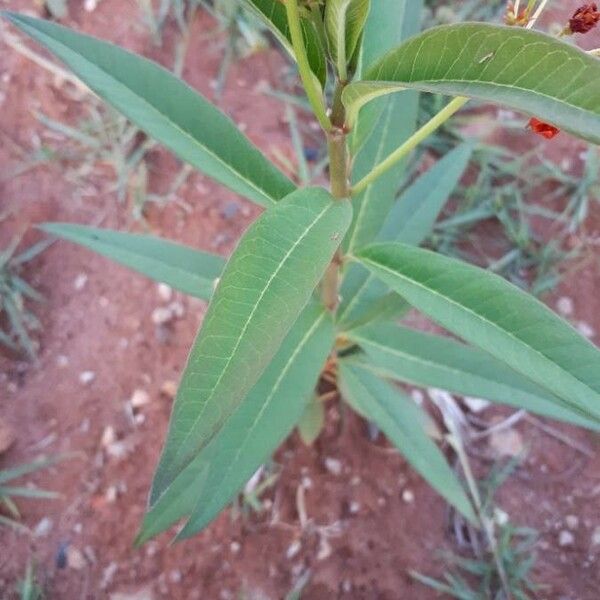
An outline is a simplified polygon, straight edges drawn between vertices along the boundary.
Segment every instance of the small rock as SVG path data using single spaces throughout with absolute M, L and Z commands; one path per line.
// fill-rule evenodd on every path
M 291 560 L 292 559 L 299 554 L 300 550 L 301 552 L 302 545 L 300 540 L 295 540 L 288 548 L 286 552 L 286 557 Z
M 84 10 L 87 12 L 91 12 L 95 11 L 98 5 L 99 0 L 85 0 L 84 3 Z
M 172 570 L 169 574 L 169 579 L 172 583 L 176 584 L 181 582 L 183 577 L 181 571 L 176 569 Z
M 85 557 L 90 564 L 96 564 L 97 562 L 97 558 L 96 554 L 94 550 L 90 545 L 86 545 L 84 548 L 83 553 Z
M 83 371 L 79 376 L 79 380 L 82 385 L 88 385 L 92 383 L 95 379 L 96 378 L 96 374 L 92 371 Z
M 569 297 L 564 296 L 558 299 L 556 306 L 559 313 L 566 317 L 573 315 L 574 311 L 574 305 L 573 300 Z
M 106 448 L 112 444 L 116 441 L 116 434 L 114 428 L 111 426 L 106 426 L 103 432 L 101 439 L 101 444 L 103 448 Z
M 108 487 L 104 495 L 104 497 L 107 503 L 115 503 L 118 497 L 118 491 L 117 487 L 113 485 Z
M 145 390 L 141 389 L 136 389 L 133 393 L 130 400 L 130 404 L 133 409 L 140 408 L 149 404 L 150 402 L 150 396 Z
M 176 396 L 178 387 L 176 382 L 171 380 L 166 380 L 162 385 L 160 390 L 160 394 L 172 400 Z
M 184 305 L 180 302 L 178 301 L 174 301 L 169 304 L 168 308 L 173 316 L 174 317 L 178 318 L 182 318 L 185 314 L 185 309 Z
M 352 501 L 349 505 L 349 513 L 355 515 L 353 514 L 358 514 L 360 511 L 360 505 L 361 504 L 356 501 Z
M 4 419 L 0 418 L 0 454 L 6 452 L 12 445 L 15 442 L 16 438 L 14 431 Z
M 342 471 L 342 462 L 339 460 L 331 457 L 327 457 L 324 462 L 325 462 L 325 466 L 328 471 L 333 475 L 337 476 L 341 475 Z
M 76 277 L 73 283 L 73 286 L 76 291 L 80 291 L 84 289 L 88 281 L 88 275 L 84 273 L 79 273 Z
M 351 592 L 353 587 L 351 582 L 347 580 L 345 580 L 342 584 L 342 588 L 343 592 L 348 593 L 350 593 Z
M 45 517 L 39 521 L 34 530 L 34 535 L 37 537 L 44 537 L 48 535 L 51 531 L 53 527 L 53 520 L 47 517 Z
M 316 557 L 318 561 L 322 561 L 327 559 L 332 554 L 332 550 L 331 546 L 329 542 L 325 536 L 321 536 L 319 546 L 318 552 Z
M 118 570 L 118 564 L 113 561 L 104 569 L 102 575 L 101 579 L 100 584 L 101 589 L 107 589 L 111 584 Z
M 173 314 L 171 310 L 167 307 L 159 307 L 154 310 L 151 316 L 152 322 L 156 325 L 164 325 L 170 322 L 173 318 Z
M 415 498 L 414 492 L 409 489 L 405 489 L 402 494 L 402 498 L 405 503 L 410 504 L 414 502 Z
M 589 339 L 596 337 L 596 332 L 591 325 L 585 322 L 581 321 L 581 322 L 577 323 L 577 329 L 581 335 Z
M 67 566 L 75 570 L 81 570 L 87 566 L 87 563 L 84 556 L 81 551 L 76 548 L 72 546 L 69 546 L 66 552 L 67 562 Z
M 115 459 L 120 460 L 126 457 L 129 453 L 131 448 L 126 442 L 122 441 L 117 441 L 106 446 L 106 451 L 109 456 Z
M 489 444 L 492 450 L 500 457 L 517 457 L 523 453 L 525 446 L 521 434 L 517 431 L 513 429 L 502 429 L 491 434 L 489 440 Z
M 159 297 L 161 301 L 166 302 L 171 302 L 173 294 L 173 289 L 168 285 L 164 283 L 160 283 L 157 287 L 157 292 Z
M 591 542 L 592 546 L 600 546 L 600 526 L 596 527 L 593 533 L 591 538 Z
M 559 533 L 558 543 L 560 547 L 568 547 L 573 545 L 575 541 L 574 535 L 570 531 L 564 530 Z
M 491 404 L 489 401 L 482 399 L 473 397 L 465 396 L 464 401 L 466 405 L 470 411 L 476 414 L 480 413 L 487 409 Z
M 158 546 L 155 542 L 151 542 L 146 545 L 146 555 L 147 557 L 151 557 L 155 556 L 158 552 Z
M 233 554 L 237 554 L 240 552 L 241 548 L 241 544 L 238 542 L 235 541 L 230 544 L 230 550 L 232 553 Z
M 503 510 L 498 507 L 494 507 L 494 519 L 498 526 L 503 527 L 509 523 L 509 515 Z
M 83 526 L 82 523 L 76 523 L 73 527 L 72 529 L 75 534 L 81 534 L 83 530 Z
M 112 600 L 154 600 L 155 597 L 151 587 L 145 587 L 141 589 L 134 592 L 115 592 L 110 594 L 109 599 Z
M 577 516 L 573 515 L 567 515 L 565 519 L 565 522 L 567 526 L 570 530 L 574 530 L 578 528 L 579 524 L 579 520 Z

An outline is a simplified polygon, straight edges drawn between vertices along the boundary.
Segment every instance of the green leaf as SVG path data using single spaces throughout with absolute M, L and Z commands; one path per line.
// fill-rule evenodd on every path
M 65 223 L 48 223 L 38 226 L 45 232 L 78 244 L 160 282 L 166 283 L 172 287 L 192 296 L 207 300 L 211 297 L 216 281 L 223 269 L 225 262 L 223 258 L 149 235 L 134 234 Z
M 423 6 L 423 0 L 378 0 L 372 3 L 363 34 L 360 64 L 361 72 L 357 73 L 357 78 L 362 78 L 361 74 L 376 61 L 404 40 L 420 31 Z M 358 122 L 351 133 L 351 145 L 355 153 L 372 132 L 378 119 L 387 103 L 385 98 L 365 106 L 360 113 Z M 409 121 L 413 115 L 408 115 Z
M 189 358 L 175 403 L 166 444 L 154 480 L 151 496 L 151 505 L 198 454 L 235 410 L 269 363 L 314 290 L 331 260 L 349 224 L 352 212 L 350 202 L 333 200 L 332 196 L 322 188 L 305 188 L 292 194 L 264 213 L 248 230 L 227 265 L 216 290 Z
M 317 382 L 321 368 L 333 345 L 334 333 L 330 314 L 316 303 L 309 303 L 287 336 L 271 363 L 238 408 L 226 422 L 213 440 L 181 474 L 156 502 L 146 515 L 137 543 L 142 543 L 165 530 L 185 516 L 189 516 L 194 510 L 194 517 L 186 528 L 186 535 L 197 532 L 213 519 L 276 449 L 297 423 Z
M 413 245 L 420 245 L 431 232 L 439 214 L 457 185 L 469 162 L 472 155 L 472 145 L 462 144 L 450 152 L 416 180 L 399 198 L 387 216 L 377 239 L 381 241 L 398 241 Z M 339 321 L 346 327 L 355 327 L 358 320 L 364 322 L 364 311 L 372 312 L 373 303 L 381 300 L 387 293 L 387 287 L 365 269 L 355 266 L 350 272 L 342 288 L 342 301 L 339 312 Z
M 268 206 L 293 191 L 294 185 L 252 145 L 231 120 L 185 83 L 157 64 L 113 45 L 53 23 L 2 10 L 1 14 L 22 31 L 40 43 L 66 64 L 97 94 L 113 106 L 139 127 L 188 163 L 229 188 L 263 206 Z
M 408 88 L 455 96 L 465 96 L 508 106 L 540 118 L 589 141 L 600 144 L 600 60 L 569 44 L 540 32 L 519 28 L 480 23 L 466 23 L 433 28 L 409 40 L 385 56 L 366 72 L 363 81 L 352 84 L 345 89 L 343 100 L 348 110 L 350 124 L 362 104 L 381 95 Z
M 297 426 L 299 435 L 306 446 L 311 446 L 319 436 L 325 423 L 325 407 L 324 402 L 315 394 L 306 407 L 302 416 L 301 416 Z
M 600 424 L 593 422 L 570 409 L 562 400 L 547 390 L 529 380 L 490 355 L 446 337 L 437 336 L 401 327 L 392 323 L 379 323 L 352 330 L 347 334 L 349 339 L 359 345 L 366 354 L 364 365 L 380 375 L 418 386 L 441 388 L 458 394 L 480 398 L 524 409 L 545 416 L 593 429 L 600 430 Z
M 461 484 L 436 445 L 425 433 L 424 426 L 427 422 L 427 415 L 417 406 L 413 400 L 388 383 L 380 379 L 368 371 L 350 362 L 340 361 L 340 383 L 342 394 L 354 409 L 366 418 L 373 421 L 386 435 L 418 473 L 444 498 L 472 522 L 477 521 L 471 504 Z
M 285 7 L 282 2 L 275 0 L 243 0 L 242 4 L 263 22 L 264 22 L 291 57 L 295 60 L 295 56 L 290 35 Z M 327 76 L 327 68 L 324 45 L 317 29 L 311 20 L 304 18 L 301 23 L 308 60 L 312 71 L 319 81 L 321 86 L 325 87 Z
M 424 250 L 397 243 L 382 243 L 370 246 L 357 255 L 357 259 L 414 306 L 438 323 L 470 343 L 488 352 L 514 369 L 561 398 L 575 410 L 600 422 L 600 352 L 587 340 L 540 302 L 498 276 L 471 265 Z
M 347 67 L 355 53 L 366 22 L 370 7 L 370 0 L 329 0 L 325 6 L 325 25 L 331 57 L 337 68 L 338 75 L 344 82 L 348 76 Z
M 452 193 L 456 188 L 470 161 L 473 151 L 472 144 L 464 143 L 449 152 L 432 167 L 418 178 L 401 196 L 387 216 L 378 238 L 381 241 L 397 241 L 407 244 L 417 246 L 424 242 L 431 233 L 439 215 Z

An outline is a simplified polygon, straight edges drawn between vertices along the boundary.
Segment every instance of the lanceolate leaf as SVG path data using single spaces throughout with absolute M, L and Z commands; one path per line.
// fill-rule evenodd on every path
M 388 214 L 377 239 L 381 241 L 396 241 L 413 245 L 420 245 L 431 232 L 441 210 L 456 187 L 468 164 L 472 153 L 472 147 L 468 144 L 462 144 L 450 152 L 416 180 L 399 198 Z M 346 326 L 355 326 L 356 319 L 363 320 L 362 313 L 367 309 L 370 313 L 372 305 L 388 293 L 387 286 L 365 269 L 357 267 L 351 269 L 342 291 L 342 302 L 339 313 L 339 320 Z
M 294 60 L 295 59 L 284 4 L 278 0 L 243 0 L 243 5 L 263 21 Z M 327 68 L 323 43 L 317 29 L 310 19 L 302 19 L 301 24 L 304 36 L 304 41 L 311 70 L 318 79 L 322 86 L 325 86 L 327 75 Z
M 331 56 L 340 76 L 347 76 L 347 65 L 355 53 L 359 41 L 369 12 L 370 0 L 329 0 L 325 6 L 325 26 L 328 37 Z
M 323 364 L 333 345 L 334 332 L 330 314 L 315 303 L 310 303 L 290 331 L 271 363 L 237 409 L 210 443 L 178 477 L 156 502 L 146 516 L 137 541 L 141 543 L 163 531 L 182 518 L 195 513 L 180 536 L 186 537 L 203 528 L 233 497 L 275 450 L 299 420 L 313 391 Z
M 511 367 L 561 398 L 573 408 L 595 420 L 600 422 L 600 351 L 540 302 L 498 276 L 468 264 L 424 250 L 397 243 L 383 243 L 370 246 L 358 254 L 358 259 L 393 289 L 426 315 L 465 340 L 485 350 Z
M 176 289 L 195 297 L 208 300 L 211 296 L 217 280 L 225 264 L 224 258 L 149 235 L 133 234 L 66 223 L 47 223 L 38 227 L 48 233 L 83 246 L 149 277 L 157 281 L 166 283 Z
M 365 73 L 364 81 L 349 85 L 344 92 L 344 101 L 348 109 L 350 122 L 361 105 L 376 97 L 402 89 L 410 88 L 450 95 L 470 97 L 505 105 L 538 117 L 578 136 L 600 144 L 600 60 L 571 45 L 542 33 L 521 28 L 479 23 L 467 23 L 437 27 L 409 40 L 385 56 Z
M 547 390 L 529 380 L 490 355 L 446 337 L 437 336 L 401 327 L 392 323 L 377 323 L 353 330 L 347 334 L 349 339 L 360 345 L 366 354 L 364 365 L 382 376 L 395 379 L 418 386 L 442 388 L 451 392 L 498 402 L 585 427 L 600 429 L 600 425 L 575 412 L 562 400 Z
M 19 14 L 2 11 L 1 15 L 45 47 L 71 68 L 95 93 L 112 105 L 138 126 L 181 158 L 217 181 L 263 206 L 268 206 L 293 191 L 294 185 L 253 146 L 231 120 L 186 84 L 157 64 L 113 45 L 45 20 L 39 20 Z
M 245 235 L 225 268 L 188 361 L 175 403 L 166 444 L 156 473 L 151 496 L 152 505 L 210 440 L 238 406 L 269 363 L 308 300 L 332 258 L 349 224 L 352 211 L 347 201 L 334 201 L 330 194 L 321 188 L 307 188 L 295 192 L 264 213 Z
M 436 445 L 425 433 L 424 426 L 428 418 L 412 399 L 403 394 L 393 386 L 356 364 L 342 361 L 340 365 L 340 384 L 342 393 L 346 401 L 358 412 L 375 423 L 387 436 L 419 474 L 442 496 L 472 522 L 477 521 L 471 504 L 461 484 Z

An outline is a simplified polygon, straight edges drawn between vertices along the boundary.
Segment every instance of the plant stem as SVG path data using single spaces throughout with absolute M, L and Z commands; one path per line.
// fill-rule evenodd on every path
M 326 112 L 326 108 L 322 92 L 310 67 L 306 51 L 298 8 L 297 0 L 285 0 L 286 9 L 289 29 L 295 56 L 297 61 L 301 79 L 313 111 L 322 128 L 326 131 L 330 131 L 332 126 L 331 122 Z
M 343 127 L 345 119 L 345 112 L 341 98 L 344 85 L 339 83 L 334 93 L 332 111 L 333 128 L 328 132 L 327 136 L 329 159 L 329 169 L 331 193 L 334 198 L 341 201 L 348 200 L 350 196 L 349 175 L 349 163 L 347 141 L 347 135 Z M 338 249 L 322 280 L 321 291 L 323 302 L 330 311 L 335 312 L 339 302 L 340 269 L 343 262 L 342 252 Z
M 433 133 L 467 103 L 470 99 L 463 97 L 456 97 L 443 109 L 439 112 L 405 142 L 380 163 L 373 168 L 366 176 L 353 186 L 352 191 L 352 196 L 357 195 L 364 191 L 367 187 L 391 168 L 416 148 L 424 140 Z

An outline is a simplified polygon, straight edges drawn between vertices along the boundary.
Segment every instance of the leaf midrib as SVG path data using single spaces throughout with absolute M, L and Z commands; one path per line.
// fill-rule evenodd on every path
M 328 202 L 302 234 L 294 243 L 286 253 L 277 267 L 267 281 L 263 288 L 242 328 L 235 345 L 222 369 L 218 379 L 212 387 L 210 393 L 205 400 L 203 407 L 193 423 L 184 439 L 180 443 L 180 448 L 184 447 L 217 391 L 224 377 L 229 372 L 229 368 L 237 352 L 247 330 L 266 293 L 268 292 L 273 281 L 287 262 L 289 258 L 310 232 L 331 208 L 332 204 Z M 179 452 L 177 452 L 173 460 L 179 456 Z
M 598 396 L 598 393 L 585 382 L 570 371 L 563 368 L 542 352 L 534 348 L 519 338 L 511 332 L 501 328 L 493 322 L 480 315 L 469 308 L 446 296 L 434 289 L 427 286 L 416 280 L 409 278 L 385 265 L 363 256 L 361 260 L 385 271 L 442 299 L 459 308 L 469 313 L 476 319 L 490 326 L 497 331 L 511 338 L 519 344 L 524 346 L 537 355 L 550 363 L 568 375 Z M 573 408 L 579 410 L 584 409 L 587 415 L 587 408 L 578 403 L 572 404 L 571 401 L 560 394 L 563 400 Z M 593 417 L 598 420 L 597 416 Z M 545 387 L 545 384 L 541 384 Z

